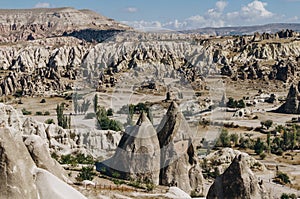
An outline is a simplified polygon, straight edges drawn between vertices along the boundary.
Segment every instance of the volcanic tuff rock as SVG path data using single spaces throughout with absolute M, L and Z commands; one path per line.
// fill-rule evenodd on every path
M 277 111 L 277 112 L 291 114 L 300 114 L 300 82 L 298 82 L 298 85 L 292 84 L 290 87 L 289 92 L 286 99 L 285 103 L 278 108 Z
M 34 157 L 40 165 L 55 172 L 55 174 L 60 174 L 61 178 L 60 168 L 55 165 L 51 165 L 51 157 L 48 155 L 48 159 L 42 156 L 50 153 L 47 148 L 41 149 L 35 143 L 35 146 L 31 145 L 28 149 L 32 152 L 30 156 L 20 136 L 21 135 L 13 135 L 8 128 L 1 127 L 0 130 L 0 198 L 8 198 L 21 199 L 25 198 L 36 199 L 42 198 L 45 199 L 66 199 L 77 198 L 86 199 L 85 197 L 73 188 L 52 174 L 45 170 L 37 167 L 32 159 Z M 40 160 L 49 160 L 50 162 L 44 162 L 41 164 Z M 29 139 L 35 139 L 35 141 L 42 141 L 32 137 Z M 34 153 L 37 156 L 33 156 Z M 48 152 L 45 154 L 41 153 Z
M 145 113 L 142 113 L 136 125 L 127 130 L 127 132 L 123 135 L 115 154 L 112 158 L 100 163 L 97 163 L 97 170 L 101 172 L 107 171 L 106 172 L 111 175 L 116 171 L 120 173 L 122 178 L 138 179 L 146 182 L 151 181 L 154 183 L 169 186 L 175 186 L 190 194 L 192 192 L 199 194 L 203 194 L 203 178 L 201 168 L 197 162 L 192 141 L 192 136 L 188 124 L 179 109 L 176 103 L 172 102 L 166 114 L 162 120 L 158 128 L 158 132 L 157 134 L 152 124 L 147 117 Z
M 65 38 L 64 40 L 61 38 L 57 40 L 67 41 L 66 43 L 60 47 L 55 46 L 55 44 L 45 46 L 43 45 L 44 41 L 40 45 L 37 41 L 31 42 L 31 45 L 24 46 L 22 45 L 0 46 L 0 53 L 1 57 L 0 64 L 0 68 L 8 72 L 0 80 L 0 95 L 6 95 L 13 94 L 17 91 L 22 91 L 22 95 L 43 95 L 47 93 L 54 93 L 60 91 L 64 91 L 69 88 L 72 88 L 71 80 L 76 80 L 79 76 L 80 65 L 88 46 L 81 45 L 77 39 L 73 39 Z M 68 40 L 72 40 L 73 44 L 68 44 Z
M 260 183 L 247 165 L 244 154 L 241 154 L 236 156 L 236 157 L 226 171 L 222 175 L 218 176 L 213 184 L 210 188 L 207 197 L 209 199 L 216 199 L 220 198 L 225 199 L 249 199 L 253 198 L 260 199 L 258 198 L 265 199 L 269 198 L 261 180 Z
M 140 35 L 125 33 L 113 37 L 111 42 L 103 43 L 97 45 L 88 52 L 82 66 L 86 72 L 85 77 L 97 80 L 98 76 L 93 73 L 99 74 L 108 69 L 114 73 L 125 71 L 132 68 L 144 68 L 146 64 L 153 65 L 159 76 L 166 76 L 167 73 L 161 65 L 166 66 L 170 66 L 170 69 L 176 70 L 185 75 L 186 79 L 192 82 L 204 76 L 211 75 L 220 74 L 228 76 L 234 80 L 245 79 L 278 80 L 286 82 L 298 78 L 300 71 L 298 59 L 300 55 L 299 47 L 300 43 L 296 37 L 292 37 L 288 39 L 279 39 L 272 40 L 273 35 L 269 37 L 264 37 L 259 41 L 253 41 L 251 36 L 231 37 L 227 37 L 219 39 L 213 38 L 210 39 L 187 37 L 182 41 L 182 34 L 177 37 L 170 34 L 171 39 L 166 39 L 167 35 L 155 36 L 154 34 L 144 35 Z
M 88 10 L 77 10 L 73 8 L 65 8 L 42 8 L 38 9 L 8 10 L 0 10 L 0 28 L 1 32 L 0 37 L 0 42 L 9 42 L 33 40 L 40 38 L 60 36 L 70 34 L 71 34 L 75 31 L 86 30 L 126 30 L 131 29 L 123 24 L 118 23 L 113 20 L 100 15 L 92 11 Z M 97 40 L 97 36 L 93 39 Z
M 160 183 L 163 185 L 172 186 L 176 186 L 188 193 L 194 192 L 198 194 L 203 194 L 203 178 L 201 170 L 197 162 L 192 141 L 192 135 L 190 131 L 189 126 L 186 121 L 183 115 L 180 111 L 177 104 L 174 102 L 172 102 L 166 114 L 162 120 L 158 128 L 158 137 L 160 145 L 161 151 L 161 160 Z
M 112 151 L 116 149 L 120 139 L 122 135 L 121 132 L 116 132 L 108 130 L 101 130 L 81 128 L 72 129 L 64 129 L 58 125 L 52 124 L 47 124 L 39 122 L 29 117 L 22 116 L 22 113 L 16 110 L 11 106 L 0 103 L 0 126 L 9 128 L 12 134 L 22 136 L 26 138 L 32 135 L 38 135 L 46 145 L 50 148 L 50 153 L 54 152 L 59 155 L 64 154 L 68 154 L 78 152 L 90 153 L 95 156 L 99 156 L 108 151 Z M 38 145 L 42 151 L 44 145 Z M 29 145 L 36 143 L 30 140 Z
M 203 163 L 207 169 L 209 169 L 213 172 L 216 168 L 220 174 L 224 173 L 224 172 L 229 166 L 232 162 L 236 156 L 241 154 L 243 155 L 248 167 L 252 170 L 256 170 L 265 171 L 267 170 L 264 164 L 263 164 L 254 158 L 250 156 L 246 153 L 241 152 L 237 150 L 235 150 L 231 148 L 223 148 L 208 155 L 204 158 Z
M 110 159 L 97 166 L 97 170 L 100 171 L 102 166 L 107 166 L 114 171 L 120 172 L 122 178 L 128 179 L 132 179 L 145 182 L 149 181 L 157 185 L 159 184 L 160 157 L 160 149 L 159 142 L 157 137 L 156 132 L 152 124 L 149 120 L 144 112 L 140 116 L 140 117 L 135 126 L 128 128 L 125 133 L 121 139 L 117 149 L 114 156 Z
M 66 182 L 69 182 L 66 171 L 63 168 L 58 162 L 51 157 L 49 147 L 45 141 L 39 136 L 35 135 L 31 135 L 26 138 L 25 139 L 24 143 L 26 147 L 37 167 L 44 169 L 48 171 L 62 180 Z
M 34 183 L 34 176 L 32 175 L 35 165 L 28 152 L 22 140 L 19 136 L 15 138 L 9 129 L 1 127 L 0 130 L 0 193 L 0 198 L 14 198 L 18 199 L 23 198 L 31 198 L 33 199 L 38 198 L 37 189 Z

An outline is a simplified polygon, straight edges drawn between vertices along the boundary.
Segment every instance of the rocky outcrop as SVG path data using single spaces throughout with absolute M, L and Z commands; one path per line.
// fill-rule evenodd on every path
M 36 135 L 22 137 L 21 131 L 17 135 L 12 129 L 12 127 L 8 128 L 5 125 L 0 128 L 0 198 L 8 198 L 21 199 L 26 198 L 37 199 L 41 198 L 50 199 L 63 199 L 80 198 L 85 199 L 85 197 L 65 182 L 71 183 L 66 176 L 62 167 L 50 157 L 48 145 L 42 140 L 42 138 Z M 23 138 L 26 140 L 23 143 Z
M 61 180 L 51 173 L 43 169 L 39 168 L 35 168 L 33 172 L 35 177 L 35 184 L 38 190 L 38 193 L 39 197 L 37 198 L 50 199 L 75 199 L 73 198 L 80 199 L 88 199 L 72 187 Z
M 22 95 L 43 95 L 47 93 L 49 95 L 72 88 L 71 80 L 76 80 L 79 76 L 79 71 L 82 60 L 89 46 L 81 45 L 80 41 L 73 38 L 66 38 L 52 39 L 53 43 L 45 46 L 46 41 L 41 40 L 41 43 L 35 41 L 26 46 L 19 45 L 5 46 L 0 47 L 0 54 L 2 58 L 0 61 L 1 65 L 1 69 L 8 71 L 6 75 L 0 80 L 0 95 L 14 95 L 17 91 Z M 65 43 L 60 48 L 54 45 L 61 45 L 60 42 Z
M 158 128 L 157 134 L 152 124 L 147 117 L 145 113 L 142 113 L 136 125 L 126 130 L 113 157 L 96 165 L 99 172 L 105 172 L 111 176 L 115 172 L 120 173 L 121 178 L 141 180 L 144 182 L 152 181 L 153 183 L 168 186 L 175 186 L 181 189 L 187 193 L 203 194 L 203 179 L 201 168 L 197 162 L 189 126 L 180 110 L 175 102 L 172 102 L 167 112 Z
M 109 130 L 101 130 L 85 128 L 68 129 L 64 129 L 58 125 L 52 124 L 47 124 L 39 122 L 29 117 L 22 116 L 22 113 L 16 110 L 11 106 L 0 103 L 0 126 L 9 128 L 12 134 L 22 136 L 26 138 L 35 135 L 39 136 L 39 142 L 43 142 L 42 146 L 36 145 L 43 148 L 40 149 L 44 151 L 43 146 L 46 145 L 50 148 L 50 153 L 54 152 L 58 155 L 74 153 L 78 152 L 83 153 L 87 153 L 91 154 L 96 157 L 104 156 L 108 152 L 114 151 L 117 147 L 122 135 L 122 132 L 117 132 Z M 31 144 L 37 144 L 37 142 L 30 143 Z
M 292 84 L 290 87 L 289 92 L 286 99 L 285 103 L 280 106 L 276 111 L 281 113 L 292 114 L 300 114 L 300 97 L 299 93 L 300 89 L 300 83 L 299 81 L 298 85 Z
M 33 175 L 33 171 L 35 167 L 35 165 L 28 152 L 20 136 L 14 137 L 10 130 L 6 128 L 1 127 L 0 130 L 0 198 L 16 198 L 14 199 L 29 198 L 35 199 L 39 198 L 37 193 L 37 189 L 35 185 L 35 180 Z
M 114 20 L 107 18 L 89 10 L 77 10 L 73 8 L 69 8 L 44 8 L 40 9 L 0 10 L 0 20 L 1 24 L 0 28 L 1 32 L 0 37 L 0 42 L 9 42 L 33 40 L 40 38 L 59 36 L 81 30 L 89 29 L 100 30 L 126 30 L 130 29 L 129 27 L 114 21 Z M 97 40 L 97 36 L 93 39 Z
M 27 149 L 30 154 L 32 159 L 35 163 L 37 167 L 44 169 L 48 171 L 62 180 L 66 182 L 69 182 L 66 172 L 60 164 L 55 160 L 51 157 L 49 148 L 46 142 L 39 136 L 35 135 L 30 135 L 32 136 L 28 136 L 25 140 L 24 143 L 27 148 Z
M 218 176 L 213 184 L 210 188 L 207 197 L 209 199 L 233 199 L 231 198 L 240 199 L 249 199 L 253 198 L 262 199 L 267 199 L 269 198 L 267 194 L 266 190 L 263 184 L 263 181 L 259 181 L 247 165 L 244 155 L 240 154 L 233 160 L 231 164 L 228 168 L 222 175 Z
M 177 104 L 174 102 L 172 102 L 166 114 L 162 120 L 158 128 L 158 137 L 160 145 L 161 151 L 161 159 L 160 184 L 168 186 L 176 186 L 188 193 L 195 192 L 193 193 L 201 194 L 203 191 L 203 178 L 201 170 L 197 162 L 193 144 L 191 132 L 187 123 L 183 115 L 180 111 Z
M 156 132 L 152 124 L 149 120 L 144 112 L 140 116 L 140 117 L 135 126 L 131 127 L 125 133 L 121 139 L 117 149 L 114 156 L 110 159 L 102 163 L 97 165 L 97 170 L 101 172 L 103 166 L 107 167 L 112 170 L 111 173 L 115 171 L 119 172 L 122 178 L 128 179 L 132 179 L 145 182 L 151 182 L 157 185 L 159 184 L 160 157 L 159 141 L 157 137 Z
M 202 160 L 203 162 L 203 166 L 210 171 L 213 172 L 217 171 L 217 173 L 222 174 L 230 165 L 236 156 L 240 155 L 242 154 L 246 164 L 253 171 L 265 171 L 267 170 L 264 164 L 252 157 L 246 153 L 235 150 L 231 148 L 224 148 L 209 154 Z

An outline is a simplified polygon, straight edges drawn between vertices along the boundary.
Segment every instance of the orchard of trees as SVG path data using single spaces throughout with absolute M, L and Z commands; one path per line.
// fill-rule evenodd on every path
M 274 132 L 268 132 L 267 137 L 267 141 L 260 138 L 253 139 L 251 134 L 244 134 L 247 136 L 242 136 L 240 137 L 236 134 L 229 134 L 227 129 L 222 129 L 218 139 L 217 138 L 215 147 L 228 147 L 233 146 L 243 148 L 249 148 L 254 150 L 256 154 L 261 156 L 263 159 L 265 153 L 272 153 L 277 155 L 281 155 L 284 151 L 300 149 L 300 125 L 294 125 L 290 127 L 280 125 L 276 127 Z M 268 126 L 272 123 L 270 121 L 270 124 L 266 126 Z

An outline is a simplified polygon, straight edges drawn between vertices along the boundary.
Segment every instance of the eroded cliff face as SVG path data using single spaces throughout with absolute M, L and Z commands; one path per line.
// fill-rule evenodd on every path
M 34 40 L 42 38 L 54 37 L 71 34 L 77 31 L 89 29 L 94 30 L 126 30 L 131 29 L 127 26 L 119 23 L 113 20 L 106 17 L 100 15 L 92 11 L 88 10 L 78 10 L 71 8 L 65 7 L 67 8 L 55 8 L 51 9 L 47 8 L 34 9 L 12 10 L 0 10 L 0 28 L 1 32 L 0 37 L 0 42 L 12 42 L 21 41 Z
M 74 88 L 74 82 L 84 79 L 95 89 L 99 83 L 109 82 L 113 87 L 118 75 L 133 69 L 137 75 L 148 68 L 159 78 L 171 77 L 170 71 L 175 71 L 180 74 L 191 83 L 196 82 L 203 82 L 203 78 L 210 75 L 222 75 L 230 77 L 233 81 L 246 80 L 246 79 L 255 80 L 271 81 L 276 80 L 287 83 L 299 79 L 300 42 L 297 34 L 287 35 L 290 37 L 266 36 L 258 35 L 250 36 L 206 38 L 199 36 L 176 34 L 143 33 L 129 32 L 122 33 L 120 28 L 116 34 L 110 34 L 96 30 L 92 33 L 87 29 L 79 29 L 75 32 L 54 38 L 38 39 L 21 43 L 4 44 L 0 46 L 0 66 L 1 70 L 0 95 L 10 95 L 18 91 L 25 95 L 37 95 L 58 93 Z M 85 37 L 93 37 L 98 38 L 107 37 L 105 42 L 101 39 L 101 44 L 91 38 L 86 41 Z M 285 34 L 283 31 L 276 34 Z M 200 87 L 198 83 L 196 87 Z
M 67 154 L 79 152 L 92 154 L 93 156 L 97 157 L 105 155 L 108 152 L 114 151 L 117 147 L 123 133 L 107 130 L 101 130 L 82 128 L 68 129 L 64 129 L 58 125 L 52 124 L 47 124 L 39 122 L 29 117 L 25 117 L 11 106 L 0 103 L 0 124 L 5 127 L 9 128 L 12 134 L 21 137 L 27 138 L 27 146 L 37 146 L 44 150 L 43 144 L 39 145 L 32 137 L 34 134 L 40 137 L 37 139 L 42 139 L 45 144 L 49 149 L 50 153 L 56 153 L 59 155 L 63 154 Z M 31 152 L 34 154 L 34 151 Z M 43 159 L 40 160 L 43 162 Z

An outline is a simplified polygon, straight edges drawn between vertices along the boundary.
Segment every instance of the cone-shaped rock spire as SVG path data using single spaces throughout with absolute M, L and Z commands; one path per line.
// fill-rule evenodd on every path
M 261 180 L 260 183 L 257 178 L 248 166 L 245 157 L 241 154 L 236 156 L 232 163 L 222 175 L 218 176 L 213 184 L 210 188 L 207 197 L 209 199 L 215 199 L 219 198 L 228 199 L 234 198 L 239 199 L 248 199 L 252 198 L 265 199 L 269 198 Z
M 286 99 L 286 102 L 281 106 L 277 109 L 277 112 L 291 114 L 300 114 L 300 99 L 299 95 L 300 87 L 300 83 L 299 81 L 298 85 L 292 84 L 290 87 L 289 92 Z
M 114 172 L 118 172 L 122 175 L 120 177 L 127 179 L 133 179 L 143 181 L 150 181 L 155 184 L 159 184 L 160 158 L 160 148 L 159 143 L 156 132 L 152 124 L 147 117 L 145 113 L 141 113 L 136 125 L 130 128 L 126 131 L 121 139 L 115 154 L 112 158 L 104 162 L 100 165 L 97 165 L 97 170 L 101 172 L 101 167 L 106 166 Z
M 172 186 L 176 186 L 188 193 L 190 193 L 193 191 L 200 194 L 203 190 L 203 178 L 201 170 L 195 159 L 194 148 L 192 142 L 192 136 L 191 131 L 188 124 L 180 110 L 177 104 L 173 101 L 169 107 L 167 112 L 160 124 L 158 128 L 158 136 L 160 144 L 161 150 L 161 162 L 160 183 L 163 185 Z

